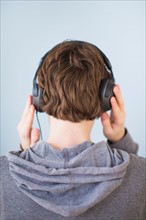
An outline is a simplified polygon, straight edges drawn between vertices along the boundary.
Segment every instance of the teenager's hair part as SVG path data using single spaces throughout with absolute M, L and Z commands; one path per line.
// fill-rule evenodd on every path
M 38 84 L 42 91 L 42 97 L 41 106 L 42 110 L 48 114 L 59 119 L 66 120 L 73 122 L 79 122 L 85 120 L 93 120 L 99 117 L 102 111 L 100 98 L 99 96 L 99 92 L 101 81 L 111 77 L 106 67 L 103 59 L 100 53 L 96 47 L 90 43 L 77 41 L 65 41 L 58 44 L 49 51 L 46 56 L 38 72 Z

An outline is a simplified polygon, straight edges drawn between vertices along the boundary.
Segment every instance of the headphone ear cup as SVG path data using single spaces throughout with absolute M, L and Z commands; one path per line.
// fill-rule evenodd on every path
M 101 81 L 100 89 L 99 90 L 99 94 L 101 103 L 101 107 L 104 112 L 109 110 L 111 109 L 111 105 L 110 100 L 112 96 L 114 96 L 113 88 L 115 84 L 114 85 L 114 80 L 112 79 L 105 79 Z
M 33 104 L 35 107 L 36 111 L 41 112 L 43 112 L 41 108 L 42 96 L 42 91 L 39 87 L 37 82 L 33 87 L 33 90 L 32 95 L 33 93 L 32 100 Z

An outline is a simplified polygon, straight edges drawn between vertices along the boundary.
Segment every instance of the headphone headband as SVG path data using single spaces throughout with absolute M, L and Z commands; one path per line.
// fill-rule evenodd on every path
M 100 94 L 99 94 L 101 102 L 101 106 L 103 111 L 107 111 L 111 109 L 110 98 L 114 95 L 113 90 L 113 86 L 114 88 L 115 81 L 112 69 L 112 66 L 109 60 L 106 56 L 98 47 L 93 44 L 87 42 L 81 41 L 70 41 L 68 42 L 73 42 L 78 43 L 82 45 L 85 44 L 89 44 L 95 47 L 98 51 L 102 57 L 104 61 L 105 66 L 108 71 L 111 75 L 111 78 L 106 79 L 102 80 L 99 91 Z M 42 65 L 45 59 L 50 52 L 52 50 L 49 50 L 42 58 L 36 72 L 34 77 L 33 80 L 33 92 L 32 90 L 33 98 L 33 103 L 36 109 L 36 111 L 42 112 L 41 105 L 42 96 L 42 92 L 38 85 L 37 80 L 38 72 Z

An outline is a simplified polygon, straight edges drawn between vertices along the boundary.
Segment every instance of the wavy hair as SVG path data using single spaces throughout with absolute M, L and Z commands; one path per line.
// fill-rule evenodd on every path
M 83 120 L 93 120 L 99 117 L 101 113 L 101 106 L 99 94 L 99 87 L 102 80 L 109 77 L 109 74 L 105 66 L 104 61 L 101 55 L 95 46 L 91 44 L 86 42 L 74 41 L 65 41 L 58 44 L 49 51 L 45 57 L 39 69 L 38 74 L 38 82 L 39 86 L 42 90 L 42 110 L 48 114 L 53 116 L 59 119 L 66 120 L 74 122 L 79 122 Z

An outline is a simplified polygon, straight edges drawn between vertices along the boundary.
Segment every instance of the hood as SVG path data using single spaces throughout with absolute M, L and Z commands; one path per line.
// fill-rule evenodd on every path
M 123 181 L 130 158 L 127 152 L 120 150 L 110 148 L 106 142 L 95 143 L 88 141 L 82 143 L 59 151 L 46 142 L 41 141 L 30 148 L 22 152 L 20 151 L 10 151 L 8 155 L 10 173 L 20 190 L 26 195 L 41 206 L 48 210 L 64 216 L 77 216 L 101 201 L 121 185 L 122 181 Z

